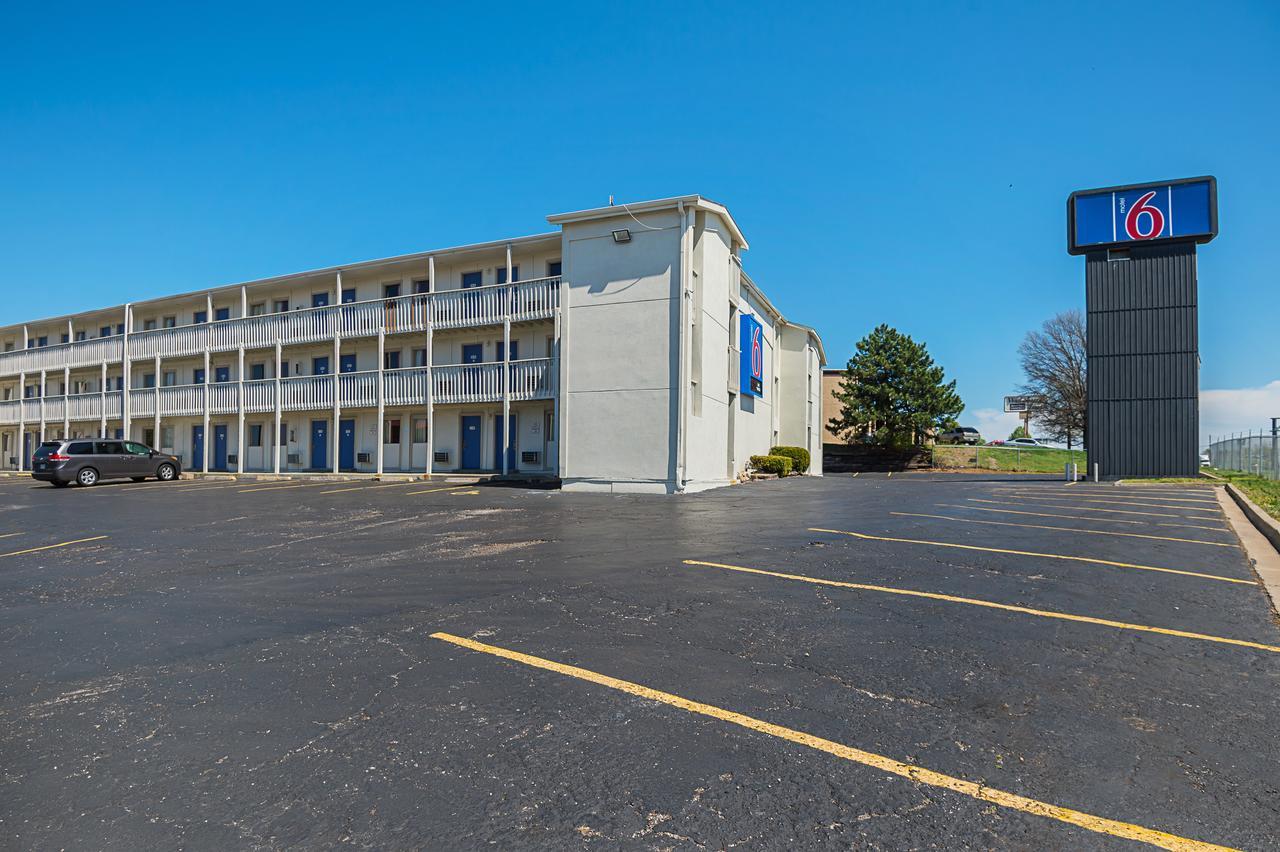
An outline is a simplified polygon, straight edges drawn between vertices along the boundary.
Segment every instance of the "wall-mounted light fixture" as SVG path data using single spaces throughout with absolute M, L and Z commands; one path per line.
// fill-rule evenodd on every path
M 615 243 L 626 243 L 631 241 L 631 233 L 628 229 L 624 229 L 611 230 L 612 237 Z

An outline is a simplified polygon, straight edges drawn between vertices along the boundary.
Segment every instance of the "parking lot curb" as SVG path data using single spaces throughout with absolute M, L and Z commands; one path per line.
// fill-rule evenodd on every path
M 1251 560 L 1272 604 L 1273 611 L 1280 613 L 1280 525 L 1230 483 L 1222 489 L 1215 489 L 1221 506 Z

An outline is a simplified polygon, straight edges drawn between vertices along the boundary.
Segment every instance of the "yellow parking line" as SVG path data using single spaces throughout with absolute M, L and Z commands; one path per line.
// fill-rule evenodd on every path
M 1165 526 L 1226 532 L 1225 528 L 1217 526 L 1206 526 L 1190 524 L 1155 522 L 1157 521 L 1142 521 L 1112 518 L 1106 518 L 1025 511 L 1021 510 L 1000 509 L 952 504 L 937 504 L 938 506 L 996 513 L 1055 518 L 1087 520 L 1120 524 Z M 1002 505 L 1020 505 L 1010 503 Z
M 584 681 L 748 729 L 904 778 L 911 782 L 948 790 L 999 806 L 1072 825 L 1097 833 L 1146 843 L 1169 850 L 1222 850 L 1227 848 L 1055 805 L 1001 790 L 843 744 L 801 731 L 576 666 L 561 663 L 442 632 L 435 632 L 430 637 L 464 648 Z
M 1170 513 L 1137 511 L 1108 508 L 1095 508 L 1086 506 L 1038 503 L 1031 504 L 1038 508 L 1057 508 L 1071 510 L 1154 517 L 1181 518 L 1188 520 L 1213 520 L 1213 518 L 1205 517 L 1185 518 L 1185 516 Z M 965 498 L 970 501 L 1000 505 L 1023 506 L 1028 504 L 1020 502 L 1013 502 L 976 498 Z
M 859 476 L 860 472 L 855 472 L 852 474 L 852 478 L 856 478 Z
M 887 478 L 891 478 L 893 474 L 893 472 L 891 471 L 889 471 L 887 477 Z
M 813 531 L 837 534 L 869 540 L 917 544 L 975 551 L 1083 562 L 1108 566 L 1168 573 L 1240 584 L 1257 585 L 1254 580 L 1244 580 L 1206 573 L 1129 563 L 1079 556 L 1023 551 L 952 543 L 879 536 L 855 532 L 820 528 L 808 528 Z
M 469 488 L 472 486 L 466 485 L 459 485 L 455 486 L 450 486 L 407 492 L 406 496 L 409 495 L 432 493 L 447 491 L 453 491 L 465 488 Z
M 1076 493 L 1069 498 L 1074 501 L 1146 508 L 1154 508 L 1173 509 L 1183 511 L 1210 511 L 1210 507 L 1216 509 L 1217 503 L 1201 503 L 1197 505 L 1171 505 L 1167 503 L 1150 502 L 1126 498 L 1114 499 L 1086 496 Z M 1024 499 L 1062 499 L 1061 496 L 1047 495 L 1032 493 L 1013 492 L 1009 495 Z
M 0 557 L 7 557 L 20 555 L 78 544 L 101 540 L 107 538 L 106 534 L 93 537 L 69 541 L 5 553 L 0 553 Z
M 237 493 L 246 493 L 258 491 L 280 490 L 294 488 L 319 487 L 335 485 L 335 479 L 321 482 L 273 482 L 265 484 L 254 485 L 244 489 Z M 246 483 L 239 483 L 243 485 Z
M 0 538 L 6 538 L 16 536 L 23 534 L 22 532 L 12 532 L 0 534 Z
M 366 486 L 364 485 L 339 488 L 318 492 L 321 494 L 326 494 L 337 493 L 355 490 L 374 490 L 382 488 L 397 487 L 402 487 L 408 485 L 422 484 L 422 481 L 404 481 L 402 482 L 397 482 Z
M 1244 647 L 1280 654 L 1280 646 L 1192 632 L 1032 608 L 980 599 L 969 598 L 916 590 L 824 579 L 713 562 L 685 559 L 683 564 L 718 568 L 834 587 L 876 592 L 978 606 L 1023 614 L 1134 631 L 1145 632 Z
M 891 515 L 922 517 L 948 520 L 963 523 L 973 523 L 1066 531 L 1089 534 L 1131 537 L 1233 548 L 1239 547 L 1237 544 L 1154 535 L 1108 531 L 1103 531 L 1038 524 L 1018 523 L 992 520 L 956 518 L 947 516 L 918 513 L 909 513 L 892 511 Z
M 465 491 L 456 491 L 449 496 L 466 496 L 477 495 L 481 492 L 478 490 L 469 490 Z

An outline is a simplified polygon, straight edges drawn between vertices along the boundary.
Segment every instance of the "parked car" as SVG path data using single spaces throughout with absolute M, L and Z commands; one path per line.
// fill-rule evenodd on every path
M 1201 453 L 1199 461 L 1201 467 L 1211 467 L 1211 460 L 1209 455 L 1206 451 L 1205 453 Z
M 969 444 L 976 445 L 982 443 L 982 438 L 978 430 L 972 427 L 959 427 L 940 433 L 937 438 L 938 443 L 961 444 Z
M 37 480 L 50 482 L 56 487 L 64 487 L 72 482 L 82 486 L 91 486 L 103 479 L 129 478 L 138 482 L 152 476 L 163 482 L 177 480 L 181 469 L 178 457 L 159 452 L 137 442 L 121 440 L 64 439 L 43 442 L 33 455 L 32 476 Z
M 1017 448 L 1048 448 L 1048 444 L 1033 438 L 1017 438 L 1003 442 L 1003 446 Z

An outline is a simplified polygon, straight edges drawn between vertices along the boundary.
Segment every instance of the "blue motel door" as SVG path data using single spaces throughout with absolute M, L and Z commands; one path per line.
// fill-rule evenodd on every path
M 190 465 L 190 469 L 199 470 L 203 468 L 204 441 L 204 429 L 203 425 L 194 425 L 192 428 L 192 459 Z
M 478 470 L 481 466 L 481 426 L 482 418 L 478 416 L 462 416 L 461 421 L 461 468 L 468 470 Z
M 339 451 L 339 466 L 341 470 L 355 470 L 355 420 L 340 420 Z
M 311 424 L 311 435 L 310 468 L 320 470 L 327 469 L 327 434 L 329 423 L 324 420 L 313 420 Z
M 227 426 L 224 424 L 214 426 L 214 455 L 212 469 L 219 470 L 226 470 L 228 466 L 228 451 L 227 447 L 228 433 Z

